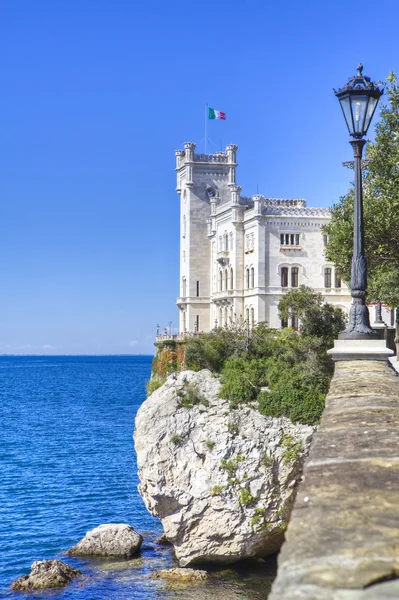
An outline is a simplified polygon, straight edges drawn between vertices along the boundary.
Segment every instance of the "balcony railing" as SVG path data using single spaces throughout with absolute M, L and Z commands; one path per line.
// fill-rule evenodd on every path
M 175 334 L 171 334 L 167 333 L 158 335 L 156 337 L 156 343 L 167 341 L 182 341 L 186 339 L 187 338 L 194 337 L 198 335 L 201 335 L 202 332 L 180 332 L 182 333 Z

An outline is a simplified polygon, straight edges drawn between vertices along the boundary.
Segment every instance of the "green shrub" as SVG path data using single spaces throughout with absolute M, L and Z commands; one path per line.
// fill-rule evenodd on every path
M 176 434 L 172 436 L 171 441 L 172 443 L 176 445 L 180 445 L 182 443 L 183 439 L 178 435 Z
M 220 468 L 226 471 L 228 474 L 230 478 L 234 477 L 237 469 L 237 462 L 233 459 L 225 460 L 227 459 L 222 459 L 220 463 Z
M 154 376 L 146 383 L 146 387 L 147 397 L 148 397 L 156 390 L 162 386 L 165 382 L 166 381 L 166 377 L 160 378 L 162 377 Z
M 256 502 L 256 498 L 254 498 L 248 490 L 244 488 L 241 488 L 239 492 L 239 501 L 241 505 L 248 507 L 252 506 Z
M 317 388 L 308 388 L 300 385 L 300 381 L 290 381 L 286 379 L 279 382 L 268 392 L 260 392 L 258 399 L 258 404 L 259 410 L 264 416 L 278 417 L 285 416 L 295 423 L 309 424 L 313 425 L 318 423 L 324 409 L 324 404 L 325 394 Z
M 239 404 L 251 401 L 256 399 L 261 387 L 267 385 L 266 370 L 266 361 L 263 359 L 256 359 L 248 360 L 248 358 L 230 358 L 225 363 L 222 373 L 222 386 L 220 392 L 220 397 L 228 399 L 232 408 L 236 408 Z
M 287 464 L 298 459 L 301 455 L 303 451 L 303 447 L 301 441 L 295 442 L 294 438 L 287 435 L 283 435 L 280 441 L 280 444 L 285 450 L 283 454 L 283 460 L 284 464 Z
M 210 494 L 213 496 L 220 495 L 222 491 L 226 488 L 226 486 L 220 485 L 215 485 L 217 486 L 213 486 L 210 490 Z

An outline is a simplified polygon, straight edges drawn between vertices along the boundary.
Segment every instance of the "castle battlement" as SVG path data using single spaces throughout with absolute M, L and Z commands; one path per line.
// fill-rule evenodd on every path
M 212 154 L 204 153 L 195 153 L 196 143 L 185 142 L 184 146 L 184 150 L 175 150 L 176 160 L 176 168 L 178 169 L 182 167 L 187 163 L 224 163 L 230 165 L 235 165 L 236 159 L 236 153 L 239 146 L 232 144 L 227 145 L 225 151 L 219 151 Z

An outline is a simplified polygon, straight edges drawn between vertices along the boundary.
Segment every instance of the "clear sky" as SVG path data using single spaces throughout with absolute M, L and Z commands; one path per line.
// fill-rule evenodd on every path
M 179 201 L 175 189 L 175 152 L 186 141 L 196 142 L 203 152 L 204 103 L 227 114 L 226 122 L 210 122 L 208 135 L 217 144 L 238 143 L 238 181 L 246 196 L 258 192 L 270 197 L 305 198 L 310 206 L 329 206 L 346 191 L 352 174 L 340 162 L 352 159 L 346 128 L 332 88 L 342 86 L 362 60 L 365 74 L 383 80 L 391 70 L 399 72 L 399 46 L 397 36 L 398 0 L 363 1 L 339 0 L 234 0 L 186 2 L 171 0 L 0 0 L 0 53 L 1 69 L 0 120 L 0 353 L 78 354 L 83 353 L 152 353 L 156 325 L 177 327 Z

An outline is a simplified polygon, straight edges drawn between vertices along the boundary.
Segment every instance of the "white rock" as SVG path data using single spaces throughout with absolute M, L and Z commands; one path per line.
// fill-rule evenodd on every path
M 134 438 L 137 455 L 140 481 L 139 490 L 149 511 L 161 519 L 167 539 L 173 544 L 178 560 L 182 566 L 207 561 L 230 563 L 247 557 L 262 556 L 278 551 L 283 539 L 283 534 L 297 488 L 288 485 L 299 476 L 315 427 L 293 424 L 288 419 L 265 417 L 249 406 L 231 410 L 228 401 L 219 398 L 220 381 L 207 370 L 198 373 L 187 371 L 172 376 L 142 404 L 137 414 Z M 190 409 L 180 405 L 187 403 L 187 390 L 191 386 L 201 400 Z M 294 445 L 299 442 L 303 450 L 289 460 L 287 456 L 287 443 Z
M 132 527 L 126 524 L 104 524 L 86 533 L 85 537 L 75 546 L 68 551 L 69 554 L 79 556 L 96 556 L 113 557 L 128 558 L 137 553 L 141 546 L 143 539 Z

